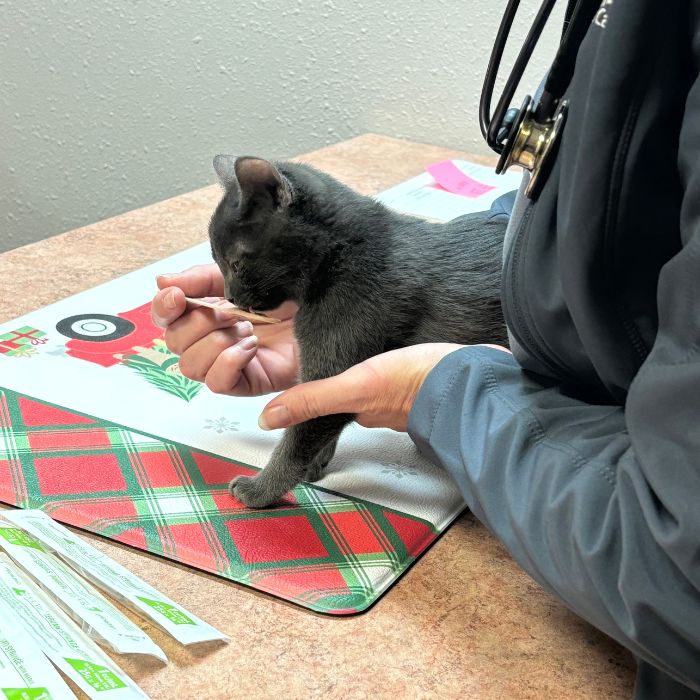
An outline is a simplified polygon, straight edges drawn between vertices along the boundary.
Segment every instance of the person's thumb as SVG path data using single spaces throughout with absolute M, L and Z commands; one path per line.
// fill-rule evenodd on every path
M 259 417 L 258 424 L 264 430 L 280 429 L 321 416 L 339 413 L 354 412 L 353 402 L 355 398 L 351 385 L 344 373 L 330 378 L 312 381 L 297 385 L 282 393 L 266 405 Z
M 182 290 L 176 287 L 169 287 L 158 292 L 154 298 L 151 305 L 151 316 L 154 324 L 159 327 L 165 328 L 183 314 L 186 308 L 186 302 L 185 295 Z

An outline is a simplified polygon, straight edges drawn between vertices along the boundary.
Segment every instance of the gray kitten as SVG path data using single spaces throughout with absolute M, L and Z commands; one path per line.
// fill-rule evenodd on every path
M 213 257 L 224 276 L 226 298 L 238 306 L 264 312 L 292 299 L 300 306 L 293 323 L 300 352 L 300 379 L 304 382 L 335 375 L 376 354 L 413 344 L 439 342 L 468 344 L 508 342 L 500 303 L 501 252 L 506 223 L 471 214 L 441 225 L 393 212 L 371 198 L 356 193 L 333 178 L 306 165 L 284 162 L 272 163 L 259 158 L 218 155 L 213 165 L 226 192 L 211 218 L 209 233 Z M 232 494 L 249 507 L 260 508 L 272 504 L 302 480 L 316 481 L 333 455 L 342 429 L 354 419 L 352 414 L 337 414 L 314 419 L 287 429 L 264 470 L 254 477 L 237 477 L 230 484 Z

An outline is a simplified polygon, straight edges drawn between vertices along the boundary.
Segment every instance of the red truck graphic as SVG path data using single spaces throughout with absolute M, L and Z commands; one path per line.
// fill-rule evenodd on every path
M 151 322 L 150 302 L 131 310 L 115 315 L 91 313 L 72 316 L 59 321 L 56 326 L 57 332 L 72 339 L 64 344 L 69 356 L 95 363 L 105 367 L 110 367 L 120 362 L 120 356 L 135 353 L 137 347 L 149 347 L 158 339 L 163 337 L 163 330 Z

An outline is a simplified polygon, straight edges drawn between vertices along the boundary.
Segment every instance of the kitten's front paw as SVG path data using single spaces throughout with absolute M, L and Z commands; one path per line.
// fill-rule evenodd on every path
M 231 481 L 229 485 L 229 491 L 235 498 L 250 508 L 264 508 L 270 505 L 277 499 L 266 492 L 266 490 L 257 477 L 238 476 Z
M 306 468 L 304 474 L 304 481 L 313 482 L 320 480 L 323 476 L 324 471 L 329 462 L 332 458 L 335 452 L 337 441 L 334 441 L 321 450 Z
M 307 482 L 314 482 L 319 480 L 323 475 L 323 470 L 325 466 L 319 464 L 313 463 L 308 466 L 304 474 L 303 480 Z

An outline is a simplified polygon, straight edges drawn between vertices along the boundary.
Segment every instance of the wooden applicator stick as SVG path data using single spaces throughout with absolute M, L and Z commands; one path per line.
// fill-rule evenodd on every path
M 280 319 L 270 317 L 246 311 L 238 308 L 225 301 L 219 303 L 209 302 L 199 298 L 192 298 L 186 297 L 187 302 L 195 306 L 204 307 L 214 309 L 227 314 L 233 317 L 251 321 L 253 323 L 261 323 L 270 324 L 279 323 Z

